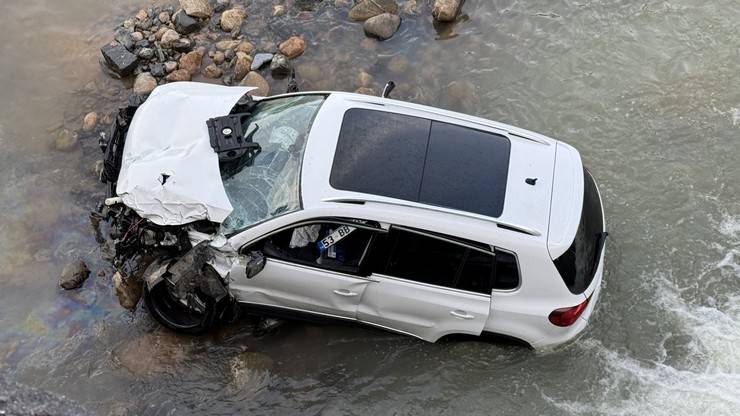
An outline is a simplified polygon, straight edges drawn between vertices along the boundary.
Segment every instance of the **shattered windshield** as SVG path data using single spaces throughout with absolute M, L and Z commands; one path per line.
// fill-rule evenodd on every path
M 244 121 L 243 131 L 261 146 L 261 152 L 256 156 L 251 164 L 239 167 L 236 171 L 222 169 L 221 174 L 225 190 L 234 209 L 222 224 L 222 231 L 226 233 L 245 228 L 262 221 L 293 211 L 300 209 L 300 174 L 302 159 L 309 131 L 315 115 L 325 99 L 323 95 L 303 95 L 257 101 L 250 117 Z

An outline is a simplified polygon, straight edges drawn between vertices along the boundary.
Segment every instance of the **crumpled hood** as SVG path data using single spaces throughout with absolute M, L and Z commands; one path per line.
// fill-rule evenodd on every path
M 218 157 L 211 147 L 206 122 L 209 118 L 226 115 L 242 96 L 255 88 L 247 87 L 232 87 L 190 82 L 178 82 L 156 87 L 145 103 L 138 108 L 127 133 L 116 191 L 126 205 L 136 211 L 141 217 L 146 218 L 159 225 L 180 225 L 204 219 L 220 223 L 229 215 L 232 209 L 221 180 Z

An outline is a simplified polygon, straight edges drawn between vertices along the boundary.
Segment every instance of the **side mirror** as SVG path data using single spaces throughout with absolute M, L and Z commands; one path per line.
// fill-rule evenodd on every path
M 260 251 L 250 251 L 248 254 L 244 255 L 244 260 L 246 264 L 246 278 L 250 279 L 262 271 L 265 265 L 266 261 L 264 254 Z

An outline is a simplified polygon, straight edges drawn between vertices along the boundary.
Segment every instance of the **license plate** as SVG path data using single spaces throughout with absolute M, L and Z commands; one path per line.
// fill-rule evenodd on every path
M 325 237 L 317 243 L 317 245 L 320 251 L 326 250 L 348 235 L 356 229 L 356 228 L 345 225 L 341 225 L 329 235 Z

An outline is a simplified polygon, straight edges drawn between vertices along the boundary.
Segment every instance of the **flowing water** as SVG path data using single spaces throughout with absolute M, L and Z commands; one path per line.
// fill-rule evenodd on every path
M 290 323 L 271 335 L 255 336 L 250 322 L 241 322 L 204 337 L 181 337 L 160 329 L 143 311 L 124 312 L 111 292 L 111 267 L 102 261 L 88 215 L 104 192 L 91 170 L 97 155 L 89 136 L 73 152 L 52 151 L 50 143 L 61 129 L 78 130 L 82 116 L 89 110 L 108 111 L 124 102 L 125 85 L 104 75 L 97 64 L 98 48 L 109 40 L 116 24 L 149 3 L 137 0 L 3 0 L 0 6 L 0 214 L 0 373 L 9 379 L 65 395 L 97 414 L 467 414 L 740 415 L 740 87 L 738 83 L 740 2 L 730 1 L 466 0 L 463 19 L 454 26 L 434 27 L 426 1 L 420 1 L 421 16 L 405 16 L 400 31 L 388 42 L 365 41 L 360 25 L 346 21 L 347 10 L 328 2 L 297 2 L 314 10 L 300 13 L 295 5 L 282 18 L 269 18 L 270 2 L 253 0 L 244 32 L 250 38 L 286 38 L 296 32 L 307 37 L 307 52 L 297 60 L 303 88 L 354 90 L 359 69 L 371 73 L 377 91 L 388 78 L 397 81 L 394 97 L 479 115 L 537 131 L 576 145 L 602 187 L 610 234 L 604 290 L 591 324 L 579 340 L 551 351 L 532 351 L 518 346 L 473 341 L 432 344 L 363 328 Z M 89 262 L 94 273 L 79 292 L 62 292 L 55 283 L 63 264 L 77 255 Z M 272 81 L 275 90 L 285 88 L 280 81 Z

